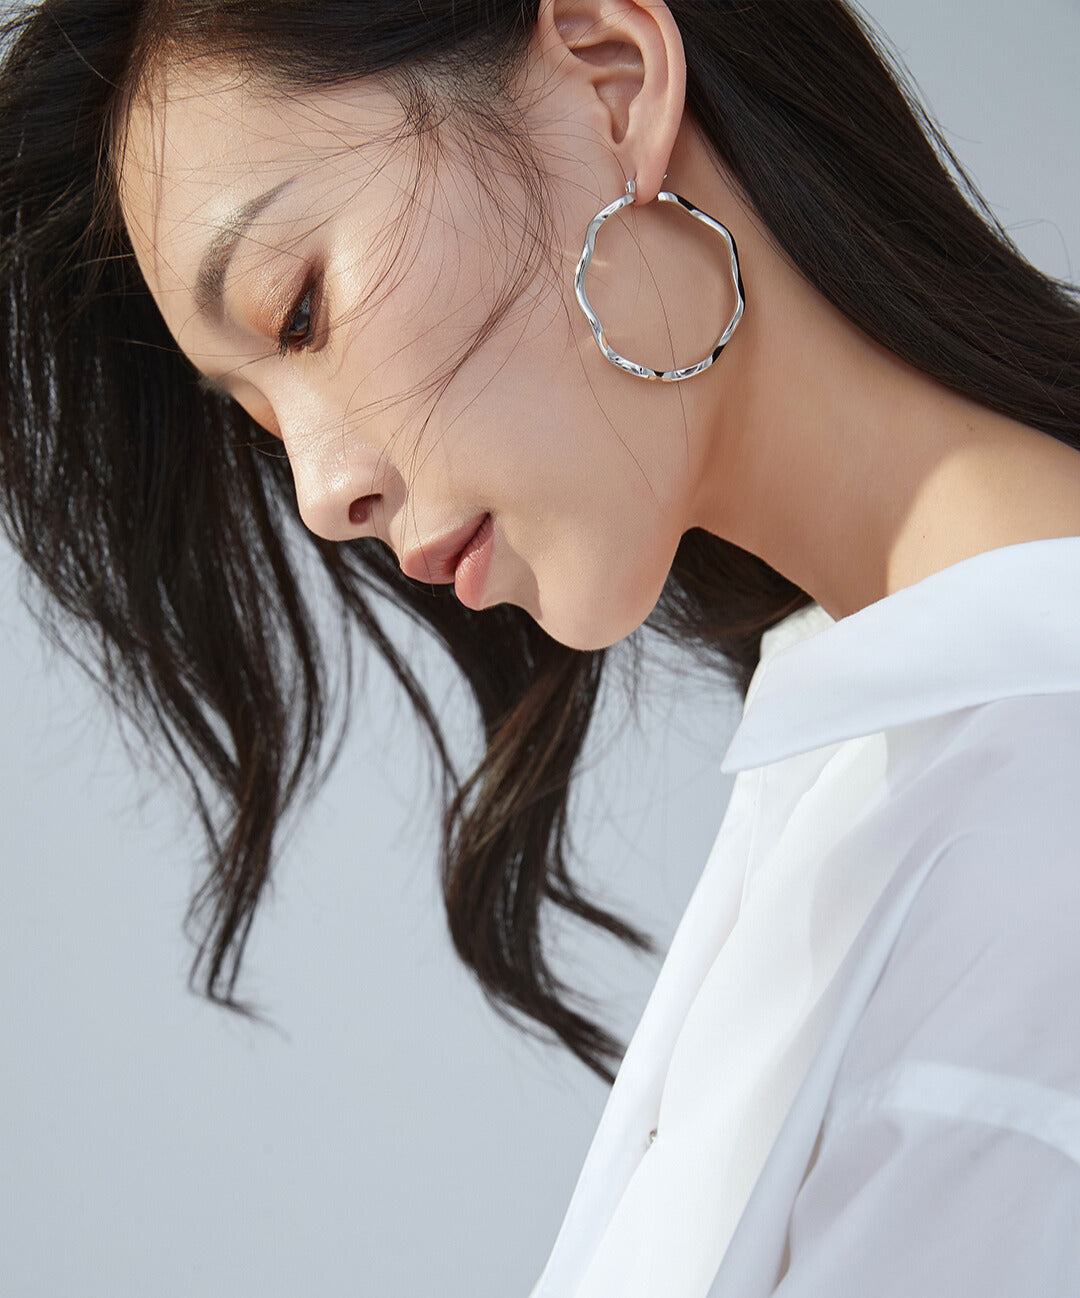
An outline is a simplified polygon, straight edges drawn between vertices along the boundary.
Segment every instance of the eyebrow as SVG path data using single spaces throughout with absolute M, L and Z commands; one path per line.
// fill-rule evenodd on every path
M 244 204 L 229 215 L 218 227 L 203 256 L 196 279 L 195 296 L 199 311 L 219 322 L 223 314 L 223 294 L 228 269 L 240 239 L 261 213 L 295 182 L 293 177 L 282 182 Z

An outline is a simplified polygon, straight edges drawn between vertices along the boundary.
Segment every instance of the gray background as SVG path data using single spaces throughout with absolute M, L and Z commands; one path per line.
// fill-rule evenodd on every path
M 526 1294 L 548 1255 L 607 1091 L 571 1058 L 517 1034 L 495 1017 L 449 949 L 438 897 L 429 770 L 413 724 L 376 665 L 337 770 L 283 847 L 274 890 L 255 925 L 240 991 L 265 1008 L 278 1030 L 249 1026 L 186 992 L 190 949 L 179 932 L 201 843 L 175 795 L 134 762 L 91 688 L 68 661 L 49 651 L 19 600 L 13 556 L 0 547 L 0 843 L 0 1004 L 5 1048 L 0 1053 L 0 1293 L 14 1297 L 278 1298 L 303 1294 L 514 1296 Z M 899 49 L 952 145 L 1024 252 L 1048 273 L 1079 278 L 1080 3 L 1075 0 L 876 0 L 864 6 Z M 589 859 L 589 882 L 667 945 L 720 823 L 731 783 L 717 768 L 738 717 L 739 702 L 718 684 L 657 661 L 635 722 L 617 680 L 610 691 L 578 795 L 579 848 Z M 610 1021 L 627 1037 L 655 979 L 657 964 L 564 927 L 559 966 L 606 1002 Z M 443 664 L 417 642 L 429 681 L 456 706 Z

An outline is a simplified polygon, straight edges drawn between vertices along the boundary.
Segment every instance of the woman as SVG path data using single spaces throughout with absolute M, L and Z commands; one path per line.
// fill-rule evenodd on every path
M 217 825 L 192 773 L 213 867 L 191 910 L 205 921 L 206 992 L 228 1005 L 279 823 L 315 756 L 324 721 L 323 663 L 295 567 L 303 544 L 396 672 L 447 763 L 444 887 L 454 945 L 498 1006 L 545 1029 L 606 1077 L 618 1047 L 553 977 L 538 936 L 545 900 L 638 943 L 641 936 L 585 899 L 564 864 L 567 795 L 609 647 L 647 621 L 713 657 L 747 699 L 723 768 L 739 772 L 720 834 L 626 1056 L 558 1239 L 534 1291 L 539 1297 L 1075 1292 L 1080 1284 L 1080 1041 L 1073 775 L 1080 727 L 1080 617 L 1067 592 L 1080 571 L 1080 313 L 1072 289 L 1027 265 L 986 211 L 973 210 L 941 161 L 946 145 L 905 94 L 855 14 L 842 3 L 695 4 L 605 0 L 419 4 L 65 2 L 36 5 L 14 36 L 1 81 L 0 264 L 8 348 L 0 393 L 3 480 L 11 538 L 61 609 L 98 632 L 104 684 L 211 777 L 227 813 Z M 458 782 L 432 708 L 376 618 L 385 597 L 423 618 L 456 657 L 480 707 L 487 752 Z

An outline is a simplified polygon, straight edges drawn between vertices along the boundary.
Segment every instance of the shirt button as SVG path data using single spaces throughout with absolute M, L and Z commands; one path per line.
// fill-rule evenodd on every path
M 651 1146 L 658 1134 L 658 1129 L 654 1128 L 649 1132 L 648 1139 L 648 1144 Z

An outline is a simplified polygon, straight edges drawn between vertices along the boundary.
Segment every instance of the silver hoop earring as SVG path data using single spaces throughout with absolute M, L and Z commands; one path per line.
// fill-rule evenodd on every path
M 745 301 L 735 242 L 731 233 L 723 224 L 696 207 L 680 195 L 667 191 L 661 191 L 656 195 L 659 201 L 676 203 L 691 215 L 721 235 L 728 245 L 732 278 L 738 299 L 730 321 L 708 356 L 693 365 L 669 371 L 659 371 L 633 362 L 614 351 L 606 341 L 604 330 L 586 294 L 585 277 L 594 252 L 596 234 L 604 221 L 627 205 L 636 201 L 636 180 L 627 180 L 625 194 L 602 209 L 593 217 L 587 228 L 583 250 L 576 269 L 574 281 L 577 300 L 590 325 L 600 350 L 610 362 L 626 372 L 645 379 L 677 382 L 697 375 L 713 364 L 730 339 L 744 311 Z

